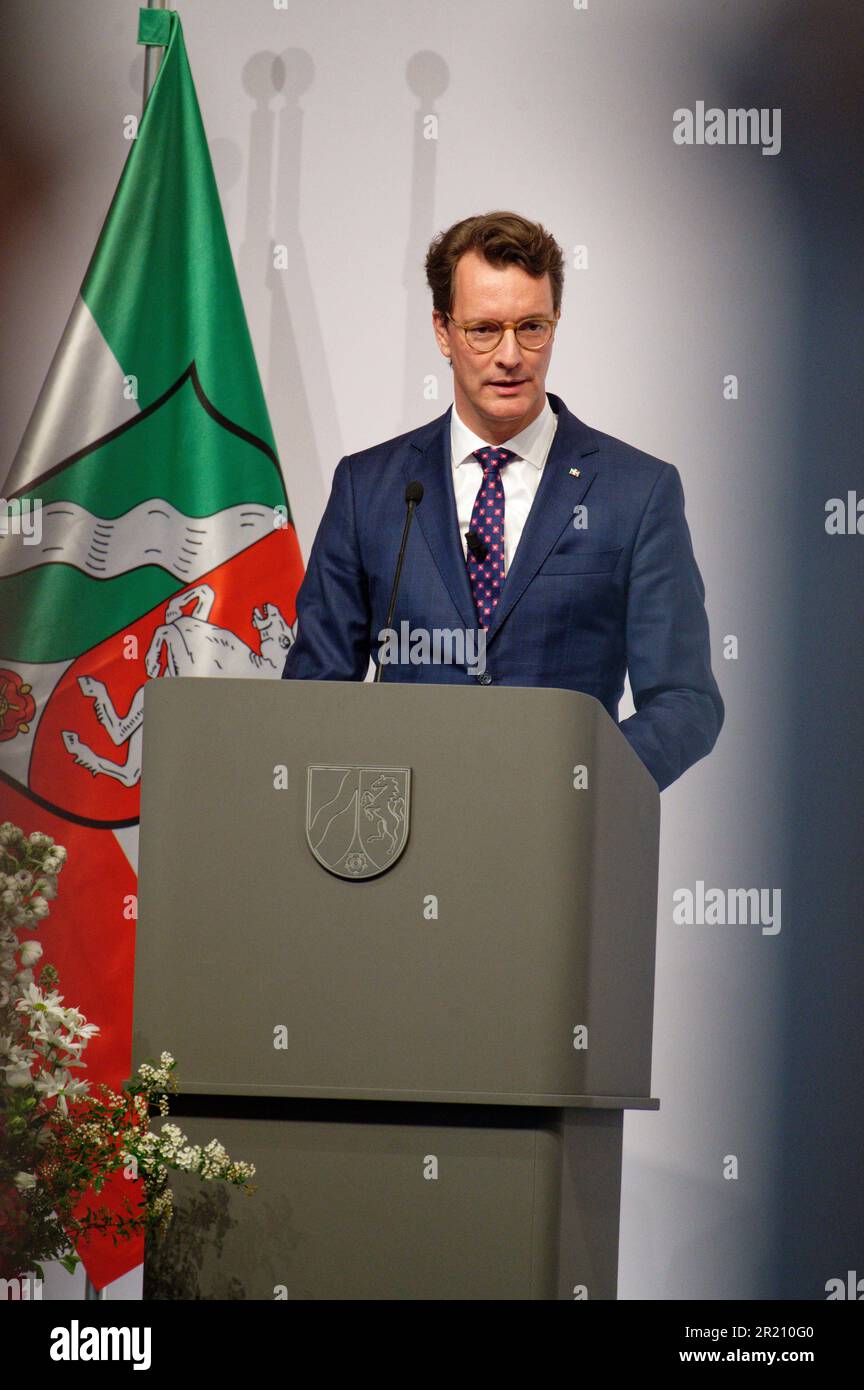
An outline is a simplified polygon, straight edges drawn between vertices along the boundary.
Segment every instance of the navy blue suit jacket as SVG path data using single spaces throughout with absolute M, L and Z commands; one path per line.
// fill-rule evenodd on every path
M 595 696 L 617 722 L 626 669 L 637 712 L 619 726 L 662 790 L 713 748 L 724 719 L 724 706 L 712 672 L 703 582 L 693 552 L 678 469 L 581 422 L 555 394 L 548 395 L 559 422 L 540 482 L 487 635 L 486 673 L 497 685 L 563 687 Z M 405 514 L 405 486 L 416 478 L 425 488 L 410 534 L 393 627 L 404 621 L 428 629 L 476 629 L 476 618 L 462 549 L 451 476 L 449 409 L 432 423 L 340 460 L 297 602 L 297 638 L 285 661 L 285 679 L 363 680 L 383 630 Z M 477 681 L 464 664 L 385 664 L 383 680 L 463 684 Z M 574 508 L 586 507 L 587 528 L 574 527 Z

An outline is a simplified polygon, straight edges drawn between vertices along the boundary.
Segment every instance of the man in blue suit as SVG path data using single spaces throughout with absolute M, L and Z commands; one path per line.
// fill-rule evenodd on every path
M 712 749 L 724 720 L 724 706 L 712 672 L 703 582 L 693 554 L 678 469 L 581 422 L 545 385 L 561 303 L 564 264 L 561 249 L 543 227 L 511 212 L 466 218 L 435 239 L 426 258 L 437 344 L 453 369 L 454 405 L 432 423 L 340 460 L 298 597 L 297 637 L 283 671 L 291 679 L 362 680 L 382 649 L 387 610 L 405 514 L 406 485 L 419 480 L 424 490 L 409 537 L 393 630 L 463 633 L 480 641 L 484 660 L 387 663 L 381 676 L 405 682 L 468 683 L 569 688 L 596 697 L 615 721 L 627 671 L 637 712 L 619 726 L 662 790 Z

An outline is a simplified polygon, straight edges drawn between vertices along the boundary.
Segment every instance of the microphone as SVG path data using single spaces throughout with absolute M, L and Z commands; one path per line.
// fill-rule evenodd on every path
M 423 499 L 424 488 L 421 482 L 415 480 L 408 484 L 405 491 L 406 515 L 389 604 L 385 627 L 391 629 L 409 532 L 416 507 Z M 380 682 L 383 674 L 383 664 L 379 661 L 376 667 L 374 683 Z
M 486 560 L 488 553 L 488 547 L 481 540 L 477 532 L 470 530 L 465 533 L 468 548 L 472 556 L 476 561 L 481 563 Z

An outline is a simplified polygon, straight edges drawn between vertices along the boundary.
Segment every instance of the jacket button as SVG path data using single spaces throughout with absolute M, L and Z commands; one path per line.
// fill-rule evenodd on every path
M 476 676 L 477 682 L 482 685 L 487 685 L 492 684 L 493 676 L 487 671 Z

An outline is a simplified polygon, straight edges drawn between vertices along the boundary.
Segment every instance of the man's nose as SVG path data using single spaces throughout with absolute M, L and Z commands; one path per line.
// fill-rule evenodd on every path
M 515 328 L 509 327 L 504 330 L 502 338 L 497 349 L 497 360 L 500 365 L 512 367 L 518 364 L 521 359 L 521 350 L 515 335 Z

